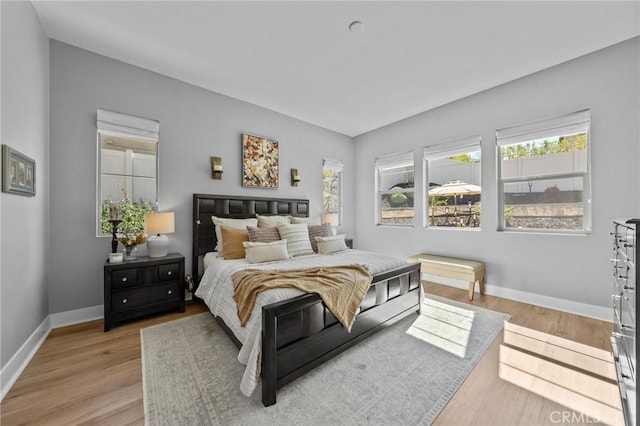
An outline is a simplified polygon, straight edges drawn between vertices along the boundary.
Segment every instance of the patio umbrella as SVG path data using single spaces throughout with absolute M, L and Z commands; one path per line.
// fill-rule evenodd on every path
M 455 181 L 451 181 L 441 186 L 436 187 L 429 190 L 429 196 L 442 196 L 449 197 L 447 196 L 468 195 L 476 195 L 481 193 L 481 187 L 477 185 L 473 184 L 466 183 L 462 181 L 457 180 Z

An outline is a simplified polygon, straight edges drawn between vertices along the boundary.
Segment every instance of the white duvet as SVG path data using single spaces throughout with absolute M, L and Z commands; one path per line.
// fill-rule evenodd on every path
M 298 257 L 289 260 L 256 264 L 250 264 L 245 259 L 227 260 L 209 255 L 205 258 L 205 271 L 195 295 L 203 299 L 212 313 L 217 317 L 221 317 L 237 338 L 243 344 L 237 358 L 246 367 L 241 382 L 240 389 L 243 394 L 249 396 L 256 388 L 260 374 L 261 328 L 261 316 L 262 306 L 297 296 L 304 293 L 295 289 L 273 289 L 259 294 L 252 315 L 244 328 L 240 326 L 236 305 L 232 298 L 233 292 L 232 274 L 238 271 L 249 268 L 269 270 L 280 269 L 296 269 L 312 267 L 357 264 L 365 265 L 372 275 L 406 265 L 404 261 L 395 258 L 374 253 L 356 250 L 347 251 L 325 255 L 316 254 Z

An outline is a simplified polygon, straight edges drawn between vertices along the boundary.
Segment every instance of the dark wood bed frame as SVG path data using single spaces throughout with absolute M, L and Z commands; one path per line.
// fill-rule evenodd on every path
M 331 358 L 386 327 L 416 311 L 419 304 L 420 264 L 416 263 L 375 275 L 370 288 L 350 333 L 341 325 L 330 312 L 317 294 L 305 294 L 294 298 L 264 306 L 262 310 L 262 354 L 261 359 L 262 401 L 265 406 L 276 404 L 276 390 Z M 193 194 L 193 237 L 192 274 L 194 278 L 194 294 L 202 275 L 202 259 L 205 253 L 213 251 L 216 243 L 215 231 L 211 216 L 234 218 L 248 218 L 257 215 L 285 215 L 309 217 L 309 201 L 302 199 L 264 198 L 221 195 Z M 216 318 L 222 327 L 236 345 L 241 344 L 220 318 Z M 302 323 L 307 324 L 303 330 Z

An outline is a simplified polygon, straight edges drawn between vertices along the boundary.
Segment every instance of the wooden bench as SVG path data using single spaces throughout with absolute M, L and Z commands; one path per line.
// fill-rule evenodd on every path
M 475 286 L 475 282 L 479 281 L 479 290 L 480 294 L 484 294 L 484 284 L 485 266 L 483 262 L 476 261 L 421 253 L 408 258 L 407 261 L 413 263 L 421 262 L 421 272 L 449 278 L 467 281 L 469 282 L 468 296 L 469 300 L 473 300 Z

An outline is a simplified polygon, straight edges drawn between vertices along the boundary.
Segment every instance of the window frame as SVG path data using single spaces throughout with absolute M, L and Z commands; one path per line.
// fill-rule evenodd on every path
M 338 188 L 338 223 L 331 226 L 341 226 L 343 222 L 343 183 L 344 163 L 340 160 L 329 158 L 325 158 L 323 160 L 322 173 L 323 171 L 322 180 L 323 184 L 322 193 L 323 194 L 322 211 L 323 223 L 328 223 L 325 218 L 325 215 L 330 214 L 325 209 L 325 187 L 324 183 L 325 177 L 325 171 L 329 170 L 339 174 L 338 181 L 339 181 Z
M 397 192 L 404 193 L 409 193 L 413 192 L 415 198 L 415 167 L 414 150 L 391 154 L 376 158 L 374 162 L 374 186 L 375 190 L 374 205 L 374 224 L 377 226 L 407 227 L 413 227 L 415 223 L 415 203 L 413 207 L 413 215 L 411 224 L 399 224 L 381 223 L 382 219 L 381 202 L 381 196 L 387 194 L 392 194 Z M 387 170 L 409 166 L 413 167 L 414 179 L 414 187 L 404 189 L 399 191 L 385 190 L 380 190 L 380 180 L 379 178 L 381 170 Z
M 479 151 L 480 153 L 480 185 L 482 188 L 482 160 L 483 156 L 482 149 L 482 136 L 478 134 L 426 147 L 423 148 L 423 186 L 424 190 L 423 209 L 423 227 L 431 229 L 480 230 L 482 225 L 482 214 L 480 220 L 478 227 L 471 228 L 465 227 L 431 226 L 428 219 L 429 205 L 429 193 L 430 174 L 429 161 L 443 159 L 456 155 Z
M 589 235 L 592 231 L 592 209 L 591 205 L 592 197 L 591 174 L 591 116 L 589 108 L 571 113 L 535 121 L 520 125 L 502 129 L 496 131 L 497 186 L 498 214 L 498 232 L 506 232 L 553 234 Z M 507 227 L 505 217 L 505 184 L 549 180 L 561 178 L 582 178 L 583 188 L 582 202 L 583 206 L 582 229 L 555 229 Z M 586 132 L 586 171 L 582 172 L 578 171 L 508 178 L 502 178 L 502 160 L 501 148 L 505 146 L 532 142 L 544 139 L 558 137 Z

